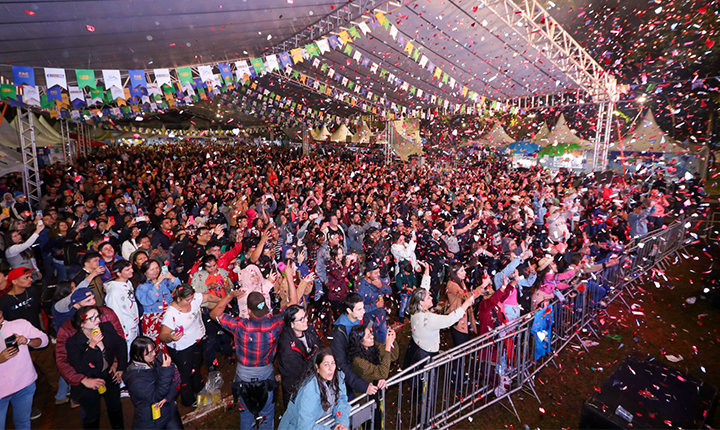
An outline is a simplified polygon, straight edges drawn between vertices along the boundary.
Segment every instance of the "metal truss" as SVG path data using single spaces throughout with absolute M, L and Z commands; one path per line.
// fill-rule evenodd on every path
M 384 164 L 388 165 L 392 164 L 393 160 L 393 146 L 392 148 L 393 134 L 394 134 L 392 129 L 393 125 L 393 121 L 385 121 L 386 126 L 385 129 L 382 135 L 381 135 L 384 140 Z
M 515 98 L 504 101 L 506 106 L 529 110 L 550 108 L 557 107 L 567 107 L 594 104 L 595 102 L 590 95 L 581 90 L 549 95 L 523 97 Z
M 37 160 L 37 152 L 33 120 L 34 116 L 31 111 L 24 111 L 18 107 L 17 114 L 18 133 L 23 161 L 23 188 L 31 209 L 39 209 L 41 198 L 41 186 L 40 173 Z
M 612 121 L 615 108 L 615 104 L 611 102 L 598 103 L 598 112 L 592 164 L 593 171 L 605 171 L 608 163 L 608 155 L 610 144 L 610 140 L 612 129 Z
M 77 133 L 78 137 L 77 142 L 77 152 L 78 156 L 85 157 L 88 155 L 89 149 L 89 124 L 82 122 L 77 124 Z
M 65 163 L 72 164 L 75 158 L 74 155 L 75 152 L 73 146 L 70 136 L 69 125 L 65 119 L 61 119 L 60 122 L 61 134 L 63 145 L 63 152 L 65 159 Z
M 530 45 L 535 47 L 552 63 L 562 71 L 582 89 L 588 93 L 596 103 L 607 102 L 616 102 L 618 98 L 617 85 L 615 77 L 604 70 L 571 35 L 564 30 L 560 25 L 542 6 L 537 0 L 507 0 L 488 0 L 484 3 L 488 9 L 527 41 Z
M 275 54 L 288 51 L 303 46 L 324 36 L 336 29 L 343 26 L 347 26 L 367 12 L 387 5 L 388 0 L 355 0 L 323 17 L 313 24 L 269 49 L 268 54 Z
M 310 141 L 309 130 L 307 126 L 303 125 L 302 132 L 302 149 L 303 155 L 309 156 L 310 152 Z

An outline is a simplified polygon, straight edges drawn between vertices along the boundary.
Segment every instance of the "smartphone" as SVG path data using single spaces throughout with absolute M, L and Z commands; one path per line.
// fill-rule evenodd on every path
M 96 221 L 92 220 L 90 220 L 89 223 L 88 223 L 91 228 L 95 228 L 97 225 Z
M 145 221 L 145 217 L 143 216 L 137 216 L 139 217 L 135 217 L 135 222 L 143 222 Z
M 114 224 L 115 222 L 114 216 L 110 216 L 108 221 L 110 222 L 108 223 Z
M 161 272 L 163 273 L 167 273 L 169 269 L 168 268 L 166 265 L 163 265 L 161 268 Z
M 194 215 L 190 215 L 188 218 L 188 222 L 193 225 L 195 224 L 195 220 Z
M 42 210 L 38 210 L 37 212 L 36 210 L 36 216 L 40 218 L 44 217 L 43 216 L 43 214 Z
M 5 344 L 6 348 L 10 348 L 15 347 L 13 348 L 18 348 L 17 340 L 16 335 L 13 334 L 5 338 Z

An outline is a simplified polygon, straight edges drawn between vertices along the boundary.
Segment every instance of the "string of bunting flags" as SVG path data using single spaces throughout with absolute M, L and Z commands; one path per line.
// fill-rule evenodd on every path
M 464 86 L 435 64 L 379 11 L 367 20 L 338 33 L 287 52 L 228 63 L 220 63 L 190 67 L 128 70 L 126 75 L 119 70 L 109 70 L 75 69 L 74 74 L 76 85 L 69 85 L 68 70 L 57 68 L 44 68 L 45 87 L 36 85 L 34 67 L 12 66 L 13 83 L 0 83 L 0 98 L 13 106 L 33 107 L 48 111 L 52 117 L 83 121 L 93 120 L 106 121 L 115 118 L 126 118 L 167 109 L 172 109 L 232 92 L 238 84 L 252 88 L 252 80 L 271 72 L 281 72 L 321 94 L 328 95 L 366 112 L 389 119 L 405 116 L 428 118 L 433 110 L 411 109 L 397 104 L 363 86 L 321 60 L 322 55 L 333 50 L 342 52 L 358 64 L 409 95 L 407 99 L 417 99 L 453 114 L 481 114 L 484 110 L 505 111 L 513 109 L 509 105 L 489 100 Z M 470 104 L 460 104 L 424 91 L 396 76 L 356 48 L 352 43 L 378 28 L 384 28 L 410 58 L 430 73 L 439 86 L 447 85 L 453 92 L 453 96 L 467 100 Z M 328 83 L 309 77 L 292 67 L 306 61 L 310 62 L 312 68 L 348 91 L 338 90 Z M 324 120 L 337 120 L 332 116 L 303 106 L 300 112 L 290 112 Z M 288 107 L 295 103 L 275 94 L 272 100 Z

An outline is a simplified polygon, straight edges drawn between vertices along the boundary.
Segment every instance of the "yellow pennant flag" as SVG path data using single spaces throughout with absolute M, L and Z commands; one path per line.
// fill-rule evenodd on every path
M 302 52 L 300 48 L 297 48 L 290 51 L 293 61 L 294 65 L 300 62 L 303 62 L 304 60 L 302 56 Z
M 443 71 L 438 67 L 437 66 L 434 73 L 434 77 L 438 79 L 441 79 Z
M 342 31 L 342 32 L 338 34 L 338 35 L 343 42 L 343 45 L 352 42 L 352 39 L 348 32 L 349 31 Z
M 408 41 L 404 49 L 404 53 L 405 51 L 409 56 L 413 54 L 412 53 L 414 49 L 414 47 L 412 43 Z

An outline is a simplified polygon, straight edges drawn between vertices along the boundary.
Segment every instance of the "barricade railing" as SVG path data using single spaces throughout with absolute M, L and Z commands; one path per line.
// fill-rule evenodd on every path
M 590 276 L 561 300 L 554 299 L 541 309 L 523 316 L 480 336 L 401 371 L 387 381 L 387 388 L 372 398 L 364 395 L 351 401 L 351 429 L 363 428 L 402 429 L 448 428 L 497 402 L 518 416 L 511 396 L 522 389 L 540 400 L 535 390 L 536 374 L 553 361 L 555 356 L 574 340 L 587 349 L 580 336 L 586 332 L 597 336 L 594 326 L 595 317 L 604 311 L 605 305 L 619 298 L 630 308 L 623 296 L 642 275 L 662 264 L 664 259 L 685 245 L 687 226 L 682 219 L 643 238 L 619 256 L 620 263 Z M 332 424 L 334 418 L 328 415 L 318 420 L 318 424 Z

